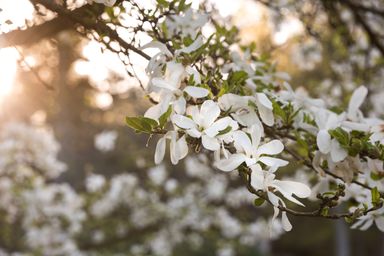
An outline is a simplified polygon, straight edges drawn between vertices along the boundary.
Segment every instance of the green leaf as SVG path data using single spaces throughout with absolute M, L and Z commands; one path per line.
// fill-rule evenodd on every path
M 168 110 L 160 116 L 159 120 L 159 124 L 161 128 L 164 128 L 165 125 L 172 112 L 172 106 L 169 106 Z
M 372 203 L 373 205 L 377 205 L 380 204 L 380 193 L 377 188 L 378 187 L 374 187 L 371 191 L 371 195 Z
M 156 0 L 157 4 L 162 7 L 167 8 L 169 6 L 169 2 L 165 0 Z
M 257 206 L 257 207 L 262 205 L 265 201 L 265 199 L 261 198 L 256 198 L 254 201 L 254 205 Z
M 329 130 L 329 134 L 338 141 L 341 145 L 345 147 L 349 145 L 349 135 L 346 131 L 339 127 L 333 130 Z
M 276 101 L 274 101 L 272 102 L 273 106 L 273 112 L 275 115 L 276 116 L 280 117 L 283 121 L 287 120 L 287 116 L 285 112 L 281 107 Z
M 135 130 L 139 132 L 152 133 L 153 128 L 158 126 L 158 125 L 157 121 L 152 119 L 140 116 L 138 117 L 126 117 L 126 122 L 128 126 Z
M 229 74 L 228 80 L 229 84 L 237 84 L 242 83 L 248 78 L 248 74 L 244 71 L 236 71 Z

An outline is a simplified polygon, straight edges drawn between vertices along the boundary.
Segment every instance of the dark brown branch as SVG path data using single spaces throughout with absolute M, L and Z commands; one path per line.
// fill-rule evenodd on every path
M 26 29 L 21 30 L 21 29 L 2 34 L 0 36 L 0 48 L 11 47 L 11 46 L 30 45 L 36 43 L 45 38 L 49 38 L 62 31 L 74 28 L 73 27 L 73 23 L 67 19 L 63 17 L 57 17 L 44 23 L 39 25 L 35 25 Z M 71 11 L 72 15 L 83 17 L 89 14 L 89 5 L 86 5 L 73 11 Z
M 365 19 L 365 18 L 359 11 L 363 9 L 361 9 L 352 3 L 348 0 L 340 1 L 340 2 L 346 4 L 351 10 L 354 16 L 356 23 L 360 25 L 366 32 L 370 41 L 380 52 L 384 57 L 384 44 L 380 41 L 379 37 L 373 30 L 370 26 Z
M 78 24 L 82 26 L 87 30 L 91 30 L 95 31 L 99 33 L 104 33 L 108 35 L 111 39 L 119 43 L 124 49 L 132 51 L 140 55 L 149 61 L 150 56 L 134 46 L 128 43 L 119 36 L 117 32 L 105 24 L 101 22 L 99 22 L 95 19 L 85 19 L 84 17 L 75 15 L 70 11 L 57 4 L 50 0 L 31 0 L 32 3 L 36 4 L 40 4 L 51 11 L 55 12 L 60 16 L 66 19 L 74 25 Z

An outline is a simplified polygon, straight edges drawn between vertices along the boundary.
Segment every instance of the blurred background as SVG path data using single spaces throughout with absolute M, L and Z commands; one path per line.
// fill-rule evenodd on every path
M 366 231 L 351 230 L 343 221 L 290 217 L 295 228 L 286 234 L 277 228 L 270 238 L 266 216 L 270 216 L 270 209 L 253 207 L 252 197 L 247 195 L 234 175 L 227 177 L 204 166 L 204 157 L 191 158 L 173 167 L 167 159 L 159 168 L 154 166 L 153 159 L 155 140 L 148 140 L 146 135 L 136 134 L 124 124 L 125 117 L 143 114 L 150 104 L 136 79 L 131 77 L 117 54 L 110 51 L 97 41 L 88 39 L 71 29 L 65 29 L 38 41 L 30 40 L 18 45 L 6 41 L 5 34 L 17 28 L 24 28 L 33 23 L 35 10 L 28 0 L 0 0 L 0 146 L 0 163 L 2 175 L 13 175 L 13 162 L 21 163 L 37 173 L 40 167 L 34 164 L 52 152 L 55 164 L 42 166 L 44 174 L 57 166 L 59 175 L 44 175 L 32 185 L 25 183 L 33 174 L 14 180 L 18 185 L 9 190 L 4 180 L 0 182 L 1 213 L 0 218 L 0 247 L 5 255 L 17 252 L 38 255 L 209 255 L 384 255 L 383 235 L 374 227 Z M 278 69 L 291 75 L 290 84 L 301 93 L 322 98 L 331 105 L 346 104 L 353 89 L 363 84 L 369 88 L 369 96 L 366 108 L 373 114 L 382 116 L 384 112 L 384 34 L 381 28 L 384 23 L 384 3 L 380 1 L 351 1 L 351 5 L 328 1 L 304 1 L 208 0 L 228 22 L 239 27 L 242 43 L 254 42 L 256 51 L 262 56 L 275 62 Z M 46 198 L 56 193 L 71 194 L 61 187 L 60 193 L 44 190 L 52 184 L 68 184 L 75 196 L 66 198 L 68 205 L 65 210 L 39 210 L 38 204 L 50 201 L 50 207 L 64 198 Z M 146 61 L 132 55 L 136 74 L 144 79 Z M 47 244 L 41 241 L 59 232 L 66 234 Z M 27 149 L 35 152 L 32 157 L 26 152 L 18 153 Z M 17 209 L 10 214 L 10 203 Z M 62 217 L 60 211 L 69 211 L 67 216 Z M 31 220 L 24 220 L 28 214 L 35 217 Z M 28 165 L 22 154 L 28 154 Z M 185 212 L 196 212 L 195 216 L 190 216 Z M 33 211 L 29 203 L 38 208 Z M 49 222 L 50 215 L 56 222 Z M 34 194 L 40 188 L 42 194 Z M 199 222 L 203 227 L 195 228 Z M 75 212 L 78 219 L 73 219 Z

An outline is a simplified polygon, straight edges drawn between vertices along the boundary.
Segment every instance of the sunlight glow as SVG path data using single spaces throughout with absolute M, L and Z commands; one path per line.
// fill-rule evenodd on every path
M 19 57 L 18 53 L 15 49 L 11 48 L 3 48 L 5 49 L 0 49 L 0 99 L 1 99 L 8 95 L 12 90 L 14 84 L 16 72 L 17 70 L 17 61 Z

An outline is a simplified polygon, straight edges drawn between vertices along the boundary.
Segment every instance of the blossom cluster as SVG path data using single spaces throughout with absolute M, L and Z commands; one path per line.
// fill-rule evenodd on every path
M 284 150 L 288 146 L 301 150 L 303 161 L 319 174 L 318 180 L 325 175 L 329 175 L 328 183 L 344 183 L 348 185 L 352 183 L 364 185 L 361 193 L 374 193 L 382 188 L 380 175 L 383 167 L 383 128 L 384 121 L 377 118 L 366 118 L 360 109 L 368 93 L 367 87 L 359 86 L 351 96 L 347 110 L 331 108 L 324 100 L 311 98 L 302 90 L 294 91 L 289 83 L 289 75 L 275 71 L 273 66 L 252 53 L 252 46 L 241 46 L 231 33 L 233 30 L 216 23 L 214 29 L 205 12 L 191 9 L 189 5 L 178 7 L 177 13 L 168 15 L 163 23 L 158 23 L 157 32 L 162 33 L 161 42 L 155 36 L 153 41 L 141 47 L 144 51 L 149 48 L 158 49 L 158 53 L 152 56 L 146 69 L 148 77 L 147 92 L 156 104 L 148 109 L 142 117 L 126 117 L 127 124 L 137 131 L 152 134 L 160 134 L 155 153 L 155 163 L 159 164 L 164 159 L 168 141 L 171 163 L 178 164 L 193 148 L 195 152 L 203 151 L 213 156 L 213 165 L 218 169 L 225 172 L 238 171 L 245 174 L 250 191 L 271 203 L 275 211 L 274 220 L 282 208 L 286 209 L 286 200 L 299 205 L 304 206 L 297 198 L 309 198 L 312 192 L 309 183 L 278 179 L 281 168 L 288 165 L 287 156 L 283 158 L 282 153 L 296 157 L 291 148 Z M 356 209 L 370 205 L 379 208 L 381 196 L 377 197 L 373 203 L 371 197 L 361 196 L 353 216 L 358 220 L 361 216 Z M 282 220 L 284 228 L 288 232 L 292 227 L 286 215 L 286 210 L 282 210 Z M 372 161 L 376 167 L 374 175 L 379 178 L 372 180 Z M 377 209 L 371 209 L 373 213 L 378 213 Z
M 104 241 L 112 241 L 106 245 L 112 248 L 115 241 L 131 239 L 133 233 L 141 238 L 125 245 L 131 255 L 172 255 L 178 246 L 184 243 L 192 244 L 194 248 L 203 247 L 206 236 L 212 236 L 212 230 L 218 230 L 217 254 L 234 255 L 239 246 L 252 248 L 256 245 L 261 248 L 268 248 L 269 240 L 278 238 L 283 232 L 282 224 L 278 220 L 271 228 L 263 217 L 257 215 L 247 219 L 241 218 L 241 209 L 248 206 L 252 200 L 250 195 L 244 187 L 230 185 L 234 177 L 217 173 L 206 165 L 208 160 L 203 156 L 187 158 L 185 162 L 186 176 L 194 182 L 174 178 L 164 165 L 155 166 L 147 171 L 146 180 L 141 179 L 138 173 L 126 172 L 107 178 L 100 174 L 89 174 L 85 180 L 85 191 L 77 191 L 67 183 L 48 182 L 55 171 L 63 164 L 54 156 L 46 155 L 46 151 L 59 145 L 47 128 L 43 129 L 20 123 L 11 123 L 2 128 L 2 140 L 0 144 L 3 154 L 0 159 L 9 163 L 9 167 L 3 167 L 4 172 L 0 179 L 0 204 L 2 231 L 6 229 L 5 223 L 11 227 L 15 235 L 19 232 L 24 235 L 14 241 L 13 251 L 6 253 L 8 245 L 2 241 L 0 255 L 28 255 L 32 253 L 48 255 L 88 255 L 96 253 Z M 28 158 L 28 179 L 12 179 L 13 164 L 21 163 L 10 154 L 17 154 L 22 159 Z M 34 168 L 45 156 L 50 161 L 56 162 L 56 166 L 52 165 L 45 165 L 39 169 Z M 11 141 L 15 144 L 30 145 L 24 148 L 5 147 Z M 15 136 L 17 130 L 23 130 L 23 136 Z M 47 141 L 51 142 L 41 145 L 37 141 Z M 32 156 L 28 152 L 40 149 Z M 37 181 L 29 185 L 28 181 Z

